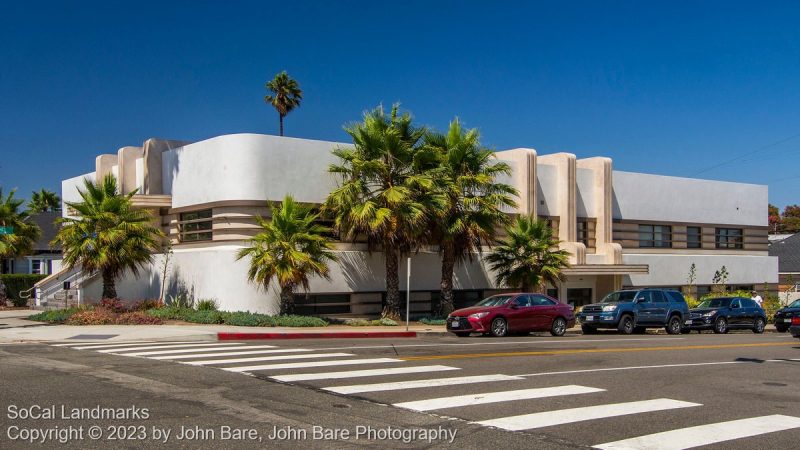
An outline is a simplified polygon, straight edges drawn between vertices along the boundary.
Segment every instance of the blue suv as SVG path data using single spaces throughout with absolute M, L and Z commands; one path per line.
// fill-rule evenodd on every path
M 584 306 L 582 310 L 577 316 L 584 334 L 591 334 L 596 332 L 598 328 L 615 329 L 624 334 L 642 333 L 648 328 L 657 328 L 664 327 L 669 334 L 679 334 L 685 330 L 684 321 L 690 318 L 689 309 L 684 298 L 681 293 L 675 290 L 659 289 L 618 290 L 609 294 L 599 303 Z

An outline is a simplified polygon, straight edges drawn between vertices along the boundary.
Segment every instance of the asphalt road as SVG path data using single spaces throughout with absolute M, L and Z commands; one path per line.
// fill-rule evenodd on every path
M 0 448 L 23 447 L 25 437 L 43 440 L 38 447 L 107 448 L 142 448 L 162 441 L 167 448 L 341 448 L 370 447 L 442 448 L 454 445 L 465 448 L 576 448 L 581 447 L 682 448 L 710 443 L 705 449 L 795 448 L 800 440 L 800 341 L 785 334 L 737 332 L 726 335 L 709 334 L 620 336 L 612 334 L 555 338 L 545 335 L 508 337 L 503 339 L 440 337 L 389 340 L 385 339 L 108 344 L 103 342 L 0 345 L 0 394 Z M 121 417 L 92 418 L 98 408 L 139 408 L 138 417 L 120 412 Z M 54 407 L 56 418 L 23 418 L 26 411 L 36 412 Z M 85 408 L 89 418 L 63 419 L 62 406 L 68 415 L 74 408 Z M 92 426 L 100 427 L 101 438 L 89 436 Z M 273 439 L 275 427 L 284 433 Z

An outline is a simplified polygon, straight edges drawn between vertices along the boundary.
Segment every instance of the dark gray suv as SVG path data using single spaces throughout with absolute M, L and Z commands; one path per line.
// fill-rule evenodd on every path
M 664 327 L 669 334 L 680 334 L 685 328 L 684 321 L 689 318 L 689 309 L 684 298 L 680 292 L 673 290 L 648 288 L 616 291 L 609 294 L 599 303 L 584 306 L 582 310 L 577 316 L 584 334 L 594 333 L 599 328 L 607 328 L 616 329 L 622 334 L 642 333 L 648 328 L 657 328 Z

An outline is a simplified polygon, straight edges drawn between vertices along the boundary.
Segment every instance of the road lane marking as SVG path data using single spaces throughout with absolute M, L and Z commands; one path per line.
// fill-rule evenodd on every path
M 782 415 L 771 415 L 703 425 L 662 432 L 593 446 L 605 450 L 638 449 L 645 448 L 653 450 L 672 450 L 685 449 L 727 441 L 766 434 L 800 427 L 800 418 Z
M 644 352 L 655 351 L 667 351 L 713 349 L 763 347 L 798 345 L 794 342 L 783 342 L 779 343 L 730 344 L 693 345 L 657 347 L 633 347 L 613 348 L 591 349 L 575 349 L 532 351 L 460 354 L 440 355 L 416 356 L 402 357 L 402 359 L 407 361 L 426 360 L 449 359 L 468 359 L 492 357 L 544 356 L 568 355 L 573 354 L 610 353 Z
M 562 371 L 541 372 L 537 373 L 523 374 L 515 375 L 519 377 L 526 377 L 543 376 L 588 373 L 610 371 L 618 371 L 644 369 L 665 368 L 690 367 L 695 366 L 729 365 L 734 364 L 761 364 L 761 361 L 722 361 L 720 362 L 690 363 L 668 364 L 662 365 L 630 366 L 606 368 L 582 369 Z M 769 360 L 762 361 L 768 363 L 794 361 L 800 361 L 800 359 L 771 359 Z
M 86 345 L 89 346 L 100 346 L 109 345 L 108 341 L 99 342 L 95 341 L 94 342 L 86 341 L 79 342 L 75 342 L 54 344 L 49 344 L 50 346 L 59 347 L 70 347 Z M 158 343 L 158 341 L 142 341 L 119 343 L 118 341 L 113 343 L 119 345 L 142 344 Z
M 199 353 L 173 355 L 173 354 L 158 356 L 149 356 L 150 359 L 163 360 L 167 360 L 188 359 L 204 357 L 227 356 L 236 356 L 258 354 L 296 353 L 313 351 L 312 350 L 299 348 L 301 349 L 283 349 L 238 351 L 219 353 Z M 191 350 L 194 351 L 204 351 L 204 349 Z M 245 348 L 258 348 L 258 346 L 247 347 Z M 184 352 L 188 353 L 189 351 Z
M 108 344 L 93 344 L 83 343 L 77 346 L 72 346 L 67 348 L 84 350 L 85 349 L 113 348 L 123 347 L 127 347 L 146 344 L 156 346 L 160 345 L 177 344 L 182 344 L 195 343 L 199 341 L 165 341 L 163 342 L 135 342 Z
M 434 365 L 430 366 L 423 366 L 401 367 L 382 369 L 357 370 L 351 371 L 330 372 L 299 374 L 281 375 L 269 377 L 278 381 L 289 382 L 317 380 L 337 379 L 379 376 L 418 373 L 459 370 L 461 368 L 439 365 Z M 337 388 L 324 388 L 324 389 L 335 392 Z M 370 386 L 368 385 L 358 385 L 361 386 Z M 428 380 L 419 380 L 422 381 L 430 381 Z
M 485 393 L 436 398 L 424 400 L 396 403 L 392 406 L 423 412 L 451 408 L 477 405 L 512 401 L 592 393 L 605 391 L 605 389 L 574 385 L 561 386 Z
M 583 407 L 506 417 L 477 422 L 480 425 L 494 427 L 512 431 L 516 431 L 533 429 L 584 421 L 657 411 L 702 406 L 701 404 L 662 398 L 659 399 Z
M 325 390 L 342 394 L 351 394 L 358 393 L 387 391 L 444 386 L 469 384 L 487 382 L 525 380 L 522 377 L 499 374 L 487 375 L 459 377 L 405 381 L 343 386 L 331 387 L 322 388 Z
M 266 361 L 286 360 L 305 359 L 340 357 L 354 356 L 353 354 L 345 353 L 316 353 L 318 354 L 304 353 L 306 354 L 292 355 L 266 356 L 264 357 L 239 358 L 235 359 L 220 359 L 193 361 L 184 361 L 180 363 L 191 365 L 198 365 L 227 364 L 253 362 Z
M 319 350 L 370 349 L 380 349 L 384 348 L 391 349 L 426 347 L 473 346 L 500 345 L 526 345 L 587 343 L 633 341 L 651 341 L 656 340 L 661 341 L 684 340 L 686 338 L 678 337 L 631 338 L 594 339 L 576 340 L 565 337 L 557 340 L 548 340 L 540 341 L 531 339 L 524 341 L 512 341 L 496 340 L 492 342 L 456 343 L 424 344 L 379 345 L 369 346 L 324 347 Z
M 399 359 L 385 358 L 374 358 L 370 359 L 360 359 L 342 360 L 289 363 L 274 364 L 250 366 L 227 367 L 220 369 L 233 372 L 247 372 L 265 370 L 292 369 L 300 368 L 321 367 L 345 365 L 359 365 L 368 364 L 391 363 L 399 363 L 404 361 Z
M 97 350 L 100 353 L 108 353 L 129 352 L 143 350 L 165 349 L 172 348 L 189 348 L 210 347 L 214 347 L 222 345 L 237 346 L 245 345 L 242 343 L 231 343 L 227 344 L 211 343 L 187 343 L 171 345 L 147 346 L 120 348 L 116 348 Z M 123 355 L 125 353 L 118 353 Z
M 205 352 L 203 351 L 212 352 L 218 352 L 229 351 L 235 348 L 244 348 L 246 347 L 216 346 L 218 347 L 202 348 L 178 349 L 147 351 L 130 353 L 126 353 L 126 356 L 147 356 L 154 355 L 175 354 L 182 353 Z M 275 346 L 267 345 L 261 346 L 247 346 L 246 348 L 253 348 L 257 349 L 262 348 L 275 348 Z

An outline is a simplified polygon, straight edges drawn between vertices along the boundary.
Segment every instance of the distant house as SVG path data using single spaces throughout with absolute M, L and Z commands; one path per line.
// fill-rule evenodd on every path
M 56 229 L 55 220 L 63 214 L 59 211 L 55 212 L 44 212 L 31 215 L 31 220 L 37 224 L 41 230 L 41 237 L 36 241 L 32 254 L 27 255 L 16 258 L 7 258 L 2 260 L 2 265 L 0 273 L 23 274 L 51 274 L 60 270 L 62 255 L 62 251 L 60 245 L 52 246 L 50 243 L 56 235 Z
M 782 290 L 788 289 L 794 285 L 800 284 L 800 232 L 778 240 L 772 241 L 769 246 L 769 255 L 778 257 L 779 263 L 779 283 Z

